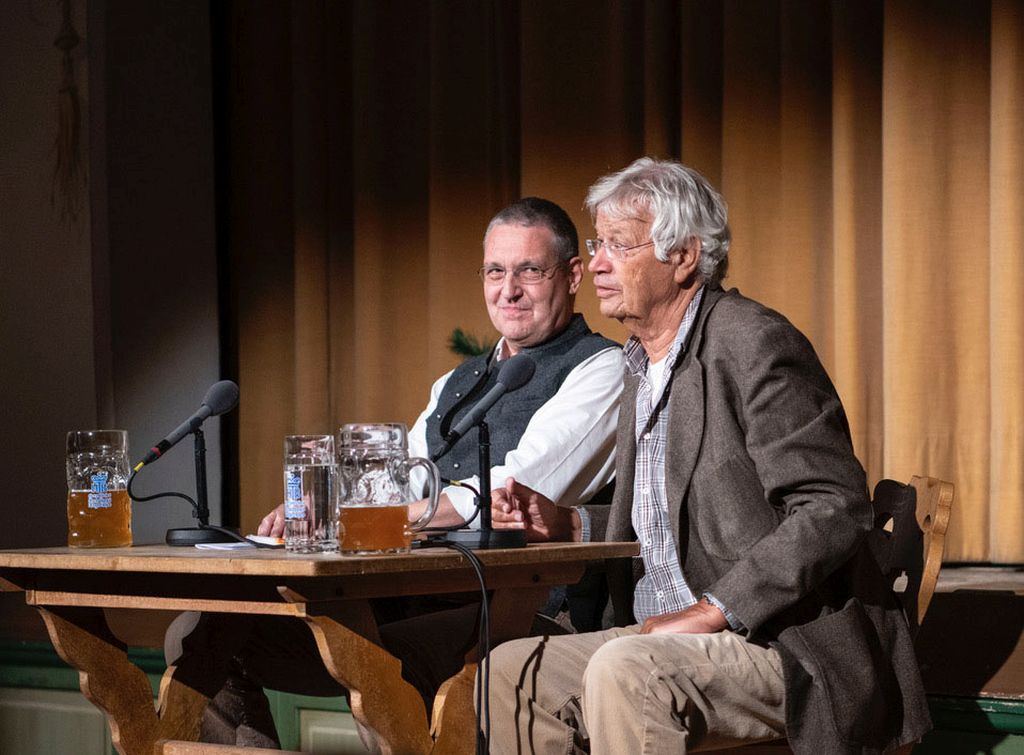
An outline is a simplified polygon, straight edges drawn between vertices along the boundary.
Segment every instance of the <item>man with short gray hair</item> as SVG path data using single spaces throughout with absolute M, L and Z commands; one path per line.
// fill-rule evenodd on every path
M 917 739 L 931 726 L 906 622 L 864 539 L 873 522 L 864 472 L 854 455 L 846 418 L 834 388 L 806 338 L 781 315 L 719 285 L 726 268 L 730 238 L 725 202 L 699 173 L 677 163 L 644 158 L 596 182 L 586 199 L 598 236 L 587 243 L 601 312 L 624 323 L 632 335 L 624 348 L 626 372 L 617 433 L 616 493 L 610 511 L 589 511 L 592 539 L 638 540 L 641 552 L 632 571 L 609 572 L 618 626 L 596 633 L 512 641 L 497 648 L 491 662 L 492 745 L 495 752 L 682 753 L 786 736 L 797 753 L 881 752 Z M 559 513 L 548 499 L 513 478 L 493 508 L 494 526 L 532 529 Z
M 619 345 L 592 331 L 573 305 L 583 274 L 576 228 L 563 208 L 544 198 L 523 197 L 499 212 L 489 223 L 483 242 L 482 291 L 491 321 L 501 338 L 490 352 L 468 359 L 433 383 L 428 404 L 409 433 L 409 449 L 413 456 L 430 456 L 442 447 L 449 430 L 496 384 L 501 362 L 518 354 L 529 354 L 536 366 L 533 378 L 523 387 L 505 395 L 490 408 L 492 479 L 500 486 L 505 477 L 516 476 L 560 503 L 558 525 L 544 530 L 545 536 L 562 537 L 586 531 L 588 520 L 579 505 L 586 502 L 597 511 L 614 474 L 614 438 L 622 380 L 622 357 Z M 226 680 L 204 713 L 202 737 L 207 742 L 268 747 L 279 745 L 263 687 L 316 696 L 342 695 L 344 691 L 325 669 L 308 626 L 294 618 L 262 616 L 240 630 L 239 647 L 225 672 Z M 375 607 L 384 646 L 403 659 L 403 674 L 424 696 L 427 712 L 437 686 L 462 668 L 465 652 L 476 638 L 476 604 L 424 618 L 406 618 L 407 601 L 380 601 Z M 434 526 L 455 526 L 473 517 L 475 506 L 470 487 L 479 487 L 477 433 L 468 433 L 436 460 L 443 477 L 459 483 L 444 488 Z M 570 623 L 598 626 L 605 595 L 600 584 L 590 590 L 555 588 L 544 611 L 556 622 L 542 624 L 548 631 Z M 164 641 L 168 665 L 177 661 L 186 645 L 201 647 L 217 632 L 216 617 L 187 612 L 172 624 Z M 283 504 L 266 515 L 259 526 L 259 535 L 282 535 L 284 524 Z M 415 519 L 427 504 L 416 501 L 411 507 Z

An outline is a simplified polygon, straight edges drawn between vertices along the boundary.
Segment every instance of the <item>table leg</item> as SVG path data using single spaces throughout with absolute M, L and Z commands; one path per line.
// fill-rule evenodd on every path
M 478 666 L 476 662 L 468 661 L 458 673 L 444 682 L 439 689 L 434 701 L 431 734 L 434 739 L 433 754 L 438 755 L 445 755 L 457 753 L 473 753 L 475 749 L 475 740 L 468 734 L 477 730 L 475 711 L 475 677 Z
M 197 739 L 200 716 L 208 698 L 185 688 L 172 685 L 161 694 L 163 707 L 168 712 L 158 716 L 154 707 L 151 688 L 145 674 L 127 659 L 126 645 L 112 635 L 101 608 L 71 607 L 37 607 L 46 625 L 52 642 L 60 657 L 79 671 L 81 688 L 84 695 L 106 715 L 110 728 L 114 749 L 123 755 L 151 755 L 156 741 L 163 738 L 178 739 Z
M 477 670 L 477 654 L 475 650 L 467 655 L 467 663 L 460 672 L 446 681 L 440 688 L 434 702 L 432 734 L 434 738 L 434 755 L 472 754 L 475 750 L 475 739 L 466 735 L 477 728 L 475 710 L 475 677 Z M 493 593 L 489 606 L 489 619 L 491 627 L 490 645 L 492 649 L 504 641 L 529 635 L 536 609 L 543 605 L 549 594 L 550 586 L 532 588 L 500 589 Z
M 350 702 L 353 715 L 363 724 L 375 732 L 383 753 L 429 753 L 432 745 L 422 699 L 415 689 L 402 678 L 400 661 L 363 634 L 376 635 L 376 627 L 369 604 L 364 601 L 348 601 L 343 604 L 331 604 L 315 607 L 319 614 L 304 617 L 314 634 L 322 659 L 329 673 L 350 692 Z M 314 609 L 313 604 L 307 604 L 307 613 Z M 362 629 L 362 634 L 353 631 L 352 626 Z

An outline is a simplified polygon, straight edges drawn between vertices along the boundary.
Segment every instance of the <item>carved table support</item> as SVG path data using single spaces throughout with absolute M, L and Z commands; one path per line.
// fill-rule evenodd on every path
M 111 633 L 102 610 L 98 608 L 72 607 L 38 607 L 54 646 L 61 658 L 79 671 L 81 691 L 89 700 L 105 713 L 110 727 L 113 746 L 121 755 L 150 755 L 158 739 L 197 739 L 200 714 L 209 699 L 189 689 L 172 686 L 165 691 L 175 713 L 165 717 L 158 716 L 153 704 L 151 687 L 145 674 L 127 658 L 126 646 Z
M 430 753 L 432 745 L 422 699 L 417 691 L 401 677 L 401 661 L 366 636 L 377 639 L 376 625 L 368 602 L 363 599 L 306 605 L 305 619 L 312 631 L 327 672 L 349 691 L 351 711 L 356 719 L 375 733 L 383 753 Z M 299 597 L 283 588 L 280 593 L 289 601 Z
M 467 662 L 461 671 L 444 683 L 439 690 L 434 702 L 432 734 L 435 739 L 433 753 L 439 755 L 472 754 L 475 750 L 475 738 L 467 734 L 477 730 L 474 699 L 477 653 L 475 649 L 467 655 Z M 528 636 L 537 606 L 542 606 L 549 593 L 549 586 L 514 589 L 501 589 L 494 591 L 489 606 L 489 619 L 491 630 L 490 645 L 492 649 L 508 639 Z

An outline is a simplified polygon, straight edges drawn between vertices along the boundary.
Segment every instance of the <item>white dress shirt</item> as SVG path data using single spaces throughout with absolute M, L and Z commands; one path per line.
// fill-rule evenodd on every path
M 516 447 L 502 460 L 492 460 L 491 489 L 501 489 L 509 476 L 563 506 L 575 506 L 587 501 L 614 477 L 615 441 L 624 364 L 621 348 L 614 346 L 603 350 L 583 361 L 568 374 L 557 392 L 534 413 Z M 433 384 L 429 403 L 408 434 L 410 456 L 428 457 L 426 434 L 427 419 L 435 410 L 440 394 L 452 373 L 448 372 Z M 473 492 L 463 487 L 449 486 L 442 490 L 459 514 L 466 520 L 473 515 L 475 505 Z M 413 470 L 412 480 L 415 491 L 421 496 L 426 494 L 426 476 L 418 468 Z M 499 361 L 505 354 L 503 338 L 496 347 Z M 479 479 L 475 476 L 463 480 L 475 488 L 479 488 Z M 471 523 L 473 528 L 479 528 L 478 518 Z

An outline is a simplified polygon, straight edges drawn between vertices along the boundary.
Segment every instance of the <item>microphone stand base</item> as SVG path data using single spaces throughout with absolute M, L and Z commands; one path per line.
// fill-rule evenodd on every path
M 212 528 L 191 527 L 193 528 L 179 528 L 169 529 L 166 534 L 165 541 L 168 546 L 191 547 L 197 544 L 214 543 L 225 543 L 234 542 L 240 539 Z
M 506 548 L 521 548 L 527 546 L 527 538 L 525 530 L 460 530 L 448 532 L 445 537 L 446 541 L 459 543 L 467 547 L 480 550 Z

